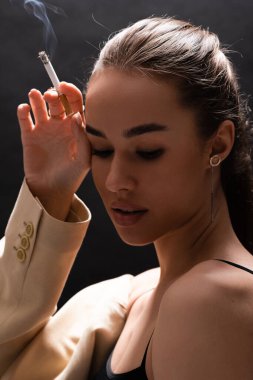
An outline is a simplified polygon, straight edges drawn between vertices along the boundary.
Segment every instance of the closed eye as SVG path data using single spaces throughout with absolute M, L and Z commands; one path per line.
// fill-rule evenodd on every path
M 142 150 L 137 151 L 137 154 L 144 159 L 149 160 L 155 159 L 160 157 L 164 152 L 164 149 L 161 148 L 159 149 L 147 151 Z
M 145 160 L 153 160 L 160 157 L 164 152 L 164 149 L 160 148 L 161 149 L 149 150 L 137 150 L 136 153 L 138 156 Z M 113 150 L 104 150 L 92 149 L 92 154 L 101 158 L 107 158 L 111 156 L 114 152 Z
M 113 150 L 102 150 L 92 149 L 92 155 L 95 155 L 102 158 L 106 158 L 110 156 L 113 152 Z

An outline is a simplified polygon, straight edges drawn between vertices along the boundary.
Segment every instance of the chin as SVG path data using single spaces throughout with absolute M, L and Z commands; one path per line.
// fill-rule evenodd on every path
M 152 244 L 153 243 L 152 241 L 146 242 L 132 242 L 125 240 L 121 238 L 122 241 L 126 244 L 130 246 L 138 247 L 138 246 L 140 247 Z
M 120 231 L 114 226 L 119 237 L 124 243 L 130 246 L 144 246 L 152 244 L 154 241 L 154 240 L 147 236 L 139 236 L 141 235 L 136 236 L 136 234 L 129 231 L 128 232 L 128 233 Z

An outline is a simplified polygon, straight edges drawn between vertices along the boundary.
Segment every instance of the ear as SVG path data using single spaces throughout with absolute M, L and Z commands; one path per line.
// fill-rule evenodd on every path
M 214 155 L 219 155 L 219 156 L 222 161 L 228 156 L 232 149 L 234 143 L 235 133 L 235 127 L 233 122 L 229 120 L 224 120 L 219 126 L 217 131 L 214 136 L 210 139 L 210 144 L 209 148 L 210 148 L 209 154 L 210 152 L 210 157 Z

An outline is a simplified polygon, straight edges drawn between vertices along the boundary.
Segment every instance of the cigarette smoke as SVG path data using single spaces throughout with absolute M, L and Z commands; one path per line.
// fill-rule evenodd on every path
M 54 29 L 50 20 L 47 13 L 47 9 L 57 14 L 62 16 L 66 16 L 64 10 L 54 5 L 46 3 L 42 0 L 11 0 L 11 2 L 21 3 L 26 11 L 34 16 L 43 23 L 43 35 L 44 39 L 45 49 L 49 54 L 52 59 L 57 43 L 57 38 Z

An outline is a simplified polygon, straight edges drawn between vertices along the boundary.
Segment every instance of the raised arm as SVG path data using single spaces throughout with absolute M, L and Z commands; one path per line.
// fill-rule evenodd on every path
M 82 97 L 80 91 L 72 85 L 62 82 L 61 89 L 66 95 L 74 113 L 68 116 L 64 113 L 56 91 L 49 90 L 43 97 L 39 91 L 33 90 L 29 93 L 30 105 L 24 103 L 18 107 L 18 118 L 20 123 L 23 149 L 25 178 L 16 204 L 6 229 L 5 238 L 1 239 L 0 264 L 0 374 L 1 376 L 24 348 L 45 325 L 56 309 L 56 305 L 69 272 L 82 241 L 90 219 L 90 213 L 83 203 L 74 194 L 89 170 L 90 160 L 89 144 L 85 134 L 84 119 L 78 111 L 82 111 Z M 48 103 L 51 116 L 48 115 L 45 99 Z

